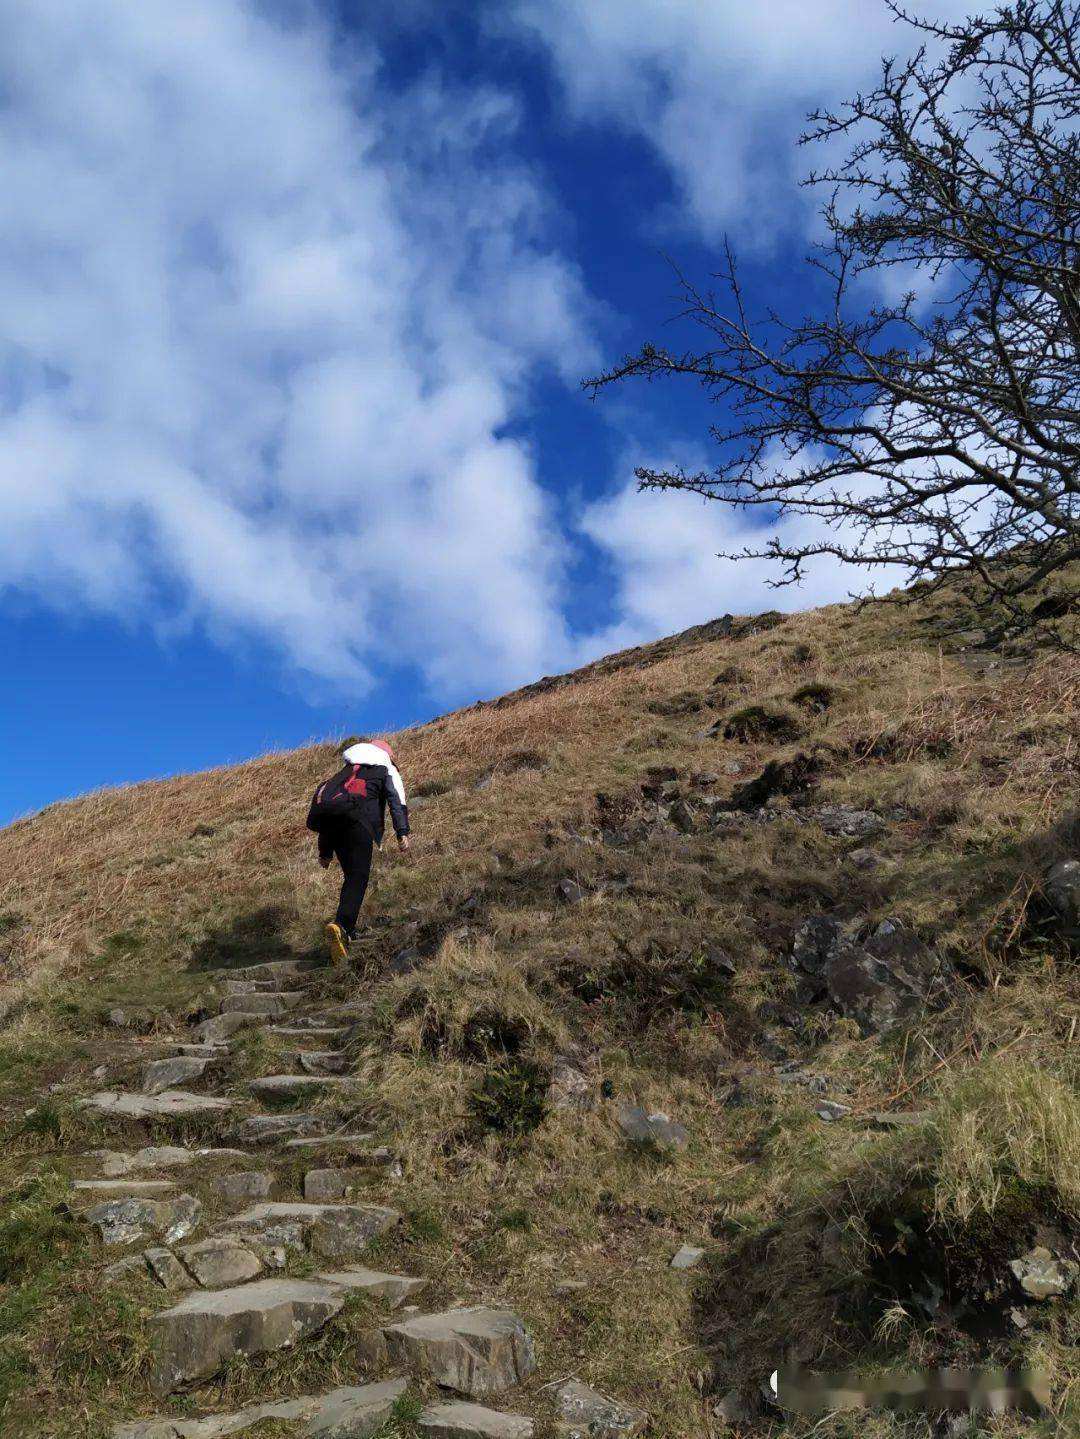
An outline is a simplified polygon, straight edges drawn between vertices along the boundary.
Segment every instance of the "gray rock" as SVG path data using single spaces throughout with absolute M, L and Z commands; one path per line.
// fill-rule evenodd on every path
M 649 1418 L 644 1411 L 612 1400 L 576 1380 L 570 1380 L 558 1387 L 554 1395 L 560 1417 L 559 1433 L 566 1439 L 630 1439 L 642 1433 Z
M 316 1204 L 308 1203 L 264 1203 L 230 1219 L 221 1228 L 222 1232 L 255 1239 L 265 1244 L 300 1250 L 307 1248 L 326 1259 L 351 1258 L 363 1252 L 374 1238 L 400 1223 L 401 1215 L 397 1210 L 375 1205 Z
M 144 1008 L 115 1007 L 106 1012 L 105 1020 L 110 1026 L 143 1034 L 148 1034 L 154 1029 L 156 1021 L 152 1013 Z
M 239 980 L 227 979 L 224 984 L 224 992 L 226 996 L 247 995 L 259 993 L 277 993 L 282 992 L 282 987 L 279 981 L 272 977 L 259 977 L 251 979 L 243 979 Z
M 156 1095 L 202 1077 L 211 1063 L 209 1059 L 184 1056 L 155 1060 L 148 1064 L 144 1075 L 143 1092 L 149 1095 Z
M 100 1201 L 111 1198 L 160 1198 L 176 1191 L 176 1185 L 173 1181 L 157 1180 L 101 1179 L 99 1180 L 76 1180 L 73 1185 L 73 1195 L 74 1199 Z
M 143 1253 L 127 1255 L 109 1265 L 102 1273 L 102 1281 L 108 1285 L 125 1282 L 132 1279 L 148 1279 L 148 1273 L 147 1264 Z
M 341 1075 L 350 1067 L 348 1057 L 345 1053 L 334 1050 L 317 1050 L 315 1051 L 300 1051 L 297 1056 L 298 1065 L 306 1074 L 317 1075 Z
M 754 1411 L 751 1407 L 743 1398 L 737 1389 L 732 1389 L 726 1393 L 720 1401 L 713 1407 L 713 1415 L 727 1425 L 737 1425 L 749 1423 L 754 1419 Z
M 548 1093 L 548 1101 L 552 1108 L 558 1111 L 587 1111 L 595 1108 L 597 1100 L 595 1082 L 574 1056 L 562 1054 L 556 1056 L 553 1062 L 551 1082 Z
M 265 993 L 225 996 L 220 1003 L 220 1014 L 240 1013 L 280 1018 L 303 1003 L 306 997 L 301 991 L 280 991 L 272 993 Z
M 247 1203 L 268 1199 L 272 1191 L 274 1180 L 274 1174 L 260 1171 L 239 1171 L 215 1176 L 211 1181 L 211 1185 L 216 1194 L 228 1203 Z
M 356 1425 L 364 1422 L 363 1409 L 367 1408 L 372 1419 L 378 1413 L 376 1427 L 384 1423 L 394 1404 L 407 1387 L 403 1380 L 392 1380 L 368 1386 L 339 1388 L 321 1396 L 302 1396 L 295 1399 L 263 1403 L 229 1414 L 208 1415 L 197 1420 L 165 1417 L 119 1424 L 111 1430 L 112 1439 L 221 1439 L 272 1420 L 293 1423 L 308 1421 L 313 1425 L 321 1416 L 347 1413 L 343 1406 L 351 1401 Z M 346 1435 L 366 1435 L 372 1432 L 370 1427 L 344 1431 Z M 306 1428 L 301 1432 L 306 1435 L 319 1434 L 319 1429 Z
M 885 828 L 885 821 L 873 811 L 861 810 L 845 805 L 822 805 L 804 812 L 805 817 L 816 822 L 827 834 L 850 838 L 869 838 L 882 832 Z
M 260 1013 L 234 1011 L 211 1017 L 195 1027 L 195 1034 L 202 1045 L 218 1045 L 244 1029 L 265 1024 L 266 1016 Z
M 705 1257 L 705 1250 L 699 1247 L 683 1244 L 673 1257 L 670 1263 L 670 1267 L 677 1270 L 686 1270 L 694 1267 Z
M 281 1074 L 265 1076 L 251 1081 L 249 1088 L 256 1098 L 286 1098 L 298 1095 L 311 1094 L 348 1090 L 355 1087 L 357 1082 L 353 1077 L 337 1076 L 325 1076 L 310 1074 Z
M 111 1178 L 117 1178 L 129 1174 L 133 1168 L 132 1157 L 125 1153 L 108 1150 L 95 1150 L 89 1152 L 86 1157 L 93 1160 L 103 1176 Z
M 201 1204 L 192 1195 L 180 1195 L 172 1199 L 125 1198 L 108 1200 L 85 1211 L 81 1217 L 96 1230 L 103 1243 L 110 1245 L 126 1244 L 153 1235 L 170 1244 L 184 1237 L 196 1227 L 201 1216 Z
M 334 1042 L 348 1034 L 348 1026 L 306 1026 L 298 1024 L 274 1025 L 268 1026 L 267 1032 L 272 1035 L 311 1042 L 315 1041 Z
M 328 1135 L 323 1134 L 291 1139 L 286 1144 L 287 1149 L 303 1151 L 317 1151 L 331 1149 L 351 1150 L 355 1149 L 364 1155 L 372 1152 L 369 1147 L 375 1137 L 374 1133 L 354 1133 L 339 1135 L 332 1134 Z
M 586 895 L 584 888 L 576 881 L 568 877 L 564 877 L 556 884 L 554 892 L 556 898 L 563 903 L 570 905 L 582 902 Z
M 322 1116 L 307 1112 L 282 1115 L 253 1115 L 241 1122 L 234 1134 L 239 1143 L 258 1145 L 273 1144 L 298 1138 L 321 1134 L 325 1126 Z
M 670 1120 L 668 1116 L 660 1112 L 650 1113 L 639 1106 L 626 1106 L 619 1111 L 618 1122 L 625 1135 L 636 1142 L 652 1144 L 662 1149 L 679 1151 L 686 1148 L 689 1136 L 683 1126 Z
M 197 1243 L 182 1247 L 178 1254 L 188 1270 L 200 1285 L 207 1288 L 216 1288 L 244 1283 L 262 1273 L 264 1266 L 258 1255 L 237 1239 L 220 1236 L 211 1236 Z
M 509 1311 L 479 1307 L 411 1317 L 383 1330 L 390 1359 L 446 1387 L 472 1398 L 497 1394 L 525 1380 L 536 1368 L 533 1342 L 519 1317 Z
M 173 1055 L 198 1059 L 217 1060 L 225 1060 L 229 1054 L 229 1048 L 227 1044 L 211 1044 L 189 1043 L 175 1043 L 169 1047 Z
M 156 1346 L 150 1386 L 155 1394 L 164 1395 L 192 1380 L 210 1377 L 236 1355 L 252 1356 L 285 1348 L 318 1331 L 343 1308 L 343 1294 L 329 1286 L 297 1280 L 274 1279 L 214 1291 L 190 1293 L 173 1307 L 149 1318 Z
M 1020 1257 L 1009 1261 L 1009 1268 L 1028 1297 L 1040 1301 L 1064 1295 L 1073 1287 L 1080 1272 L 1080 1265 L 1070 1260 L 1058 1258 L 1045 1246 L 1037 1246 Z
M 269 979 L 281 981 L 288 980 L 297 980 L 307 984 L 318 977 L 317 971 L 326 970 L 328 966 L 324 960 L 280 960 L 264 962 L 249 966 L 228 970 L 228 980 L 242 981 L 246 980 Z
M 306 1201 L 314 1203 L 332 1203 L 351 1200 L 362 1187 L 364 1171 L 360 1169 L 325 1168 L 307 1171 L 304 1180 L 304 1197 Z
M 816 1106 L 815 1111 L 819 1118 L 827 1122 L 835 1121 L 850 1113 L 850 1106 L 831 1100 L 823 1100 Z
M 1080 938 L 1080 859 L 1067 859 L 1057 863 L 1047 873 L 1045 881 L 1045 891 L 1047 898 L 1061 918 L 1065 932 L 1072 937 Z
M 431 1406 L 422 1411 L 417 1421 L 419 1428 L 433 1439 L 531 1439 L 534 1429 L 532 1420 L 522 1415 L 500 1412 L 466 1401 L 452 1401 Z
M 168 1292 L 179 1292 L 193 1287 L 192 1279 L 181 1263 L 169 1249 L 162 1247 L 149 1247 L 144 1252 L 143 1257 L 150 1273 Z
M 120 1091 L 102 1091 L 80 1102 L 80 1106 L 92 1109 L 105 1116 L 127 1119 L 179 1119 L 224 1112 L 233 1108 L 233 1101 L 224 1098 L 194 1094 L 178 1090 L 168 1090 L 156 1095 L 137 1094 Z
M 423 1288 L 427 1284 L 425 1279 L 385 1273 L 354 1264 L 345 1270 L 321 1273 L 317 1276 L 320 1281 L 356 1292 L 361 1292 L 386 1301 L 390 1307 L 396 1309 L 411 1295 Z
M 407 1390 L 407 1380 L 392 1379 L 337 1392 L 335 1396 L 323 1402 L 318 1412 L 310 1419 L 303 1432 L 305 1439 L 365 1439 L 381 1430 L 392 1416 L 396 1403 Z
M 931 951 L 910 931 L 895 920 L 884 920 L 862 944 L 854 939 L 854 927 L 829 917 L 815 917 L 804 924 L 795 937 L 792 959 L 794 967 L 808 978 L 800 982 L 797 998 L 804 1003 L 825 995 L 842 1014 L 855 1019 L 864 1033 L 884 1032 L 920 1014 L 941 985 L 941 966 Z

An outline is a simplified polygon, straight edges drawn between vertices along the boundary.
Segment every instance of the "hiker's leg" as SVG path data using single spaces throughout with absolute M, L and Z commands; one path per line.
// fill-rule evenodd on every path
M 373 848 L 373 843 L 369 834 L 357 826 L 354 831 L 343 837 L 335 847 L 344 876 L 335 922 L 340 925 L 350 938 L 354 936 L 357 922 L 369 879 Z

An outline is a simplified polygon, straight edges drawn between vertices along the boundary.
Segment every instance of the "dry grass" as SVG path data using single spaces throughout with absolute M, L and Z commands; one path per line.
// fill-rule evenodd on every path
M 710 1433 L 717 1390 L 768 1371 L 797 1334 L 811 1334 L 851 1363 L 915 1362 L 946 1342 L 905 1294 L 875 1298 L 863 1339 L 836 1318 L 839 1276 L 821 1260 L 822 1228 L 834 1223 L 849 1276 L 875 1264 L 872 1222 L 922 1184 L 926 1216 L 969 1236 L 1027 1193 L 1053 1194 L 1058 1224 L 1077 1211 L 1078 990 L 1075 962 L 1048 927 L 1039 887 L 1044 865 L 1074 849 L 1080 664 L 1065 656 L 976 674 L 935 637 L 942 614 L 830 607 L 739 640 L 692 640 L 586 673 L 579 682 L 456 713 L 395 738 L 416 807 L 414 858 L 380 858 L 356 980 L 358 1112 L 403 1156 L 404 1180 L 373 1172 L 371 1195 L 406 1211 L 404 1231 L 379 1249 L 379 1266 L 428 1275 L 430 1304 L 500 1299 L 524 1313 L 539 1342 L 542 1372 L 513 1406 L 550 1418 L 545 1381 L 571 1373 L 651 1410 L 657 1439 Z M 175 1028 L 207 984 L 205 969 L 311 947 L 335 881 L 316 867 L 303 820 L 309 790 L 336 762 L 332 743 L 231 768 L 82 797 L 0 831 L 0 953 L 9 950 L 0 1039 L 0 1099 L 8 1111 L 7 1176 L 64 1171 L 73 1139 L 90 1137 L 69 1106 L 103 1060 L 118 1077 L 137 1074 L 145 1041 L 112 1036 L 97 1023 L 103 1004 L 138 1004 Z M 955 962 L 948 1003 L 884 1043 L 829 1014 L 792 1029 L 791 937 L 806 915 L 825 911 L 870 922 L 898 915 Z M 0 1285 L 0 1377 L 42 1406 L 47 1434 L 114 1409 L 149 1412 L 136 1322 L 148 1300 L 104 1323 L 99 1348 L 60 1347 L 42 1368 L 47 1384 L 27 1386 L 23 1362 L 3 1368 L 13 1323 L 26 1331 L 19 1354 L 37 1354 L 75 1294 L 90 1295 L 102 1260 L 77 1246 L 44 1271 L 34 1313 L 24 1286 Z M 821 760 L 811 800 L 872 809 L 888 818 L 869 870 L 851 864 L 855 842 L 830 837 L 784 802 L 771 822 L 657 831 L 623 846 L 602 843 L 597 791 L 631 814 L 644 813 L 641 783 L 674 767 L 685 790 L 723 798 L 766 764 L 806 751 Z M 356 1378 L 353 1344 L 370 1317 L 358 1309 L 322 1343 L 237 1370 L 199 1396 L 209 1407 Z M 521 1130 L 490 1128 L 477 1096 L 510 1071 L 509 1087 L 571 1052 L 609 1096 L 586 1113 L 546 1107 Z M 1025 1354 L 1055 1362 L 1055 1423 L 1066 1424 L 1078 1382 L 1076 1305 L 1058 1307 L 1022 1339 Z M 671 1159 L 625 1145 L 612 1106 L 629 1101 L 671 1113 L 691 1130 L 689 1150 Z M 755 706 L 798 717 L 798 738 L 707 736 L 715 722 Z M 776 1069 L 786 1055 L 813 1071 L 858 1117 L 824 1125 L 808 1091 L 781 1082 Z M 924 1435 L 925 1423 L 869 1415 L 821 1420 L 817 1435 Z M 910 1132 L 877 1134 L 865 1117 L 888 1106 L 926 1110 L 926 1123 Z M 36 1128 L 21 1120 L 46 1075 L 63 1086 Z M 277 1060 L 245 1042 L 226 1089 Z M 427 952 L 414 974 L 386 977 L 385 959 L 413 943 Z M 669 1258 L 684 1240 L 710 1251 L 701 1271 L 672 1272 Z M 554 885 L 568 875 L 583 887 L 582 903 L 559 903 Z M 127 1325 L 134 1337 L 123 1363 L 111 1358 Z

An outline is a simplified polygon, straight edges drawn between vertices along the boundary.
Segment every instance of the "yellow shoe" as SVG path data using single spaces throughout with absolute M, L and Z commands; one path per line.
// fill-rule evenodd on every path
M 348 945 L 344 930 L 335 922 L 328 922 L 325 928 L 331 960 L 335 963 L 345 963 L 348 953 Z

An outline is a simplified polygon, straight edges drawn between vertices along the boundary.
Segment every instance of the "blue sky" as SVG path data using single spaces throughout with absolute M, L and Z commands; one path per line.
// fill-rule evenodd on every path
M 804 112 L 873 78 L 880 54 L 906 43 L 876 0 L 775 0 L 752 8 L 737 0 L 402 0 L 394 7 L 316 0 L 0 0 L 0 158 L 7 192 L 0 222 L 0 746 L 0 821 L 86 789 L 221 763 L 322 735 L 388 729 L 720 613 L 842 599 L 854 581 L 829 564 L 798 591 L 771 592 L 766 566 L 731 567 L 713 556 L 744 541 L 751 520 L 688 497 L 636 495 L 635 463 L 707 463 L 709 411 L 695 392 L 655 386 L 588 400 L 578 381 L 647 338 L 693 341 L 665 323 L 675 307 L 665 252 L 694 276 L 708 273 L 723 235 L 731 236 L 758 304 L 797 314 L 815 298 L 803 258 L 815 224 L 794 143 Z

